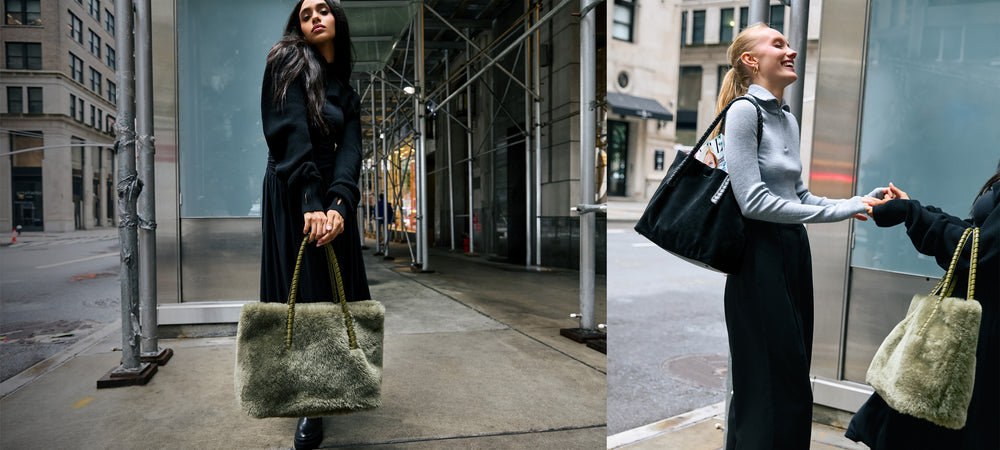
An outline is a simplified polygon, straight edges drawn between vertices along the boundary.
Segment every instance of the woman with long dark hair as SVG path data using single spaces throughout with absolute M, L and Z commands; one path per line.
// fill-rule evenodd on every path
M 738 101 L 727 112 L 724 134 L 725 157 L 733 191 L 745 220 L 746 248 L 739 272 L 728 276 L 725 291 L 725 311 L 731 361 L 729 369 L 733 386 L 726 422 L 726 449 L 809 449 L 813 398 L 809 378 L 813 328 L 813 294 L 810 247 L 803 223 L 834 222 L 857 217 L 864 220 L 865 202 L 875 199 L 858 197 L 836 200 L 812 195 L 802 182 L 798 124 L 782 99 L 784 89 L 798 78 L 792 66 L 797 53 L 780 32 L 758 23 L 739 33 L 728 50 L 731 68 L 723 81 L 718 104 L 719 112 L 734 99 L 748 94 L 754 102 Z M 759 137 L 757 103 L 762 115 L 762 131 Z
M 360 245 L 360 237 L 355 214 L 360 195 L 358 184 L 361 162 L 360 98 L 349 84 L 353 63 L 348 21 L 341 5 L 329 0 L 299 0 L 289 17 L 282 38 L 269 52 L 262 85 L 261 106 L 263 129 L 269 152 L 263 185 L 262 218 L 263 245 L 260 290 L 260 301 L 283 302 L 287 301 L 298 249 L 304 234 L 317 243 L 307 247 L 301 269 L 297 302 L 336 302 L 328 276 L 325 252 L 319 247 L 328 243 L 333 246 L 342 274 L 347 301 L 368 300 L 370 296 Z M 322 418 L 301 418 L 293 441 L 296 449 L 316 448 L 322 440 Z
M 957 243 L 965 230 L 970 227 L 980 227 L 979 251 L 975 283 L 975 300 L 981 302 L 982 312 L 976 354 L 975 382 L 965 426 L 959 430 L 944 428 L 928 421 L 904 414 L 892 409 L 879 394 L 874 393 L 853 418 L 846 434 L 847 438 L 864 443 L 874 450 L 937 448 L 972 450 L 1000 449 L 1000 337 L 997 332 L 1000 321 L 1000 164 L 996 173 L 988 179 L 974 200 L 970 218 L 965 220 L 952 216 L 933 206 L 923 206 L 890 183 L 891 195 L 866 210 L 878 226 L 887 227 L 903 223 L 914 246 L 920 253 L 935 257 L 938 265 L 947 270 Z M 969 252 L 965 251 L 955 271 L 955 296 L 961 296 L 968 290 Z

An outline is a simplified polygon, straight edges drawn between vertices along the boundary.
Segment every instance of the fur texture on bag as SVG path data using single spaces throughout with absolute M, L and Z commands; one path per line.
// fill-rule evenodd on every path
M 896 325 L 878 349 L 865 378 L 892 408 L 905 414 L 928 420 L 943 427 L 958 429 L 964 427 L 975 381 L 976 351 L 982 308 L 978 301 L 955 298 L 945 298 L 921 335 L 916 335 L 933 309 L 938 295 L 914 295 L 905 319 Z
M 242 307 L 238 326 L 235 386 L 242 410 L 251 417 L 317 417 L 379 407 L 383 352 L 384 305 L 370 300 L 347 303 L 353 319 L 358 349 L 351 350 L 340 303 L 303 303 L 295 305 L 294 330 L 291 349 L 285 349 L 286 326 L 288 307 L 285 303 L 250 302 Z

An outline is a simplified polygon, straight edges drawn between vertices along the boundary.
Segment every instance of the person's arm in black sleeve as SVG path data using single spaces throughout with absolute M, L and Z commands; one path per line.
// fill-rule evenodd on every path
M 321 174 L 312 157 L 312 144 L 309 131 L 308 118 L 303 86 L 297 82 L 288 87 L 284 103 L 279 105 L 273 102 L 274 84 L 271 75 L 271 67 L 269 64 L 265 71 L 261 97 L 261 113 L 264 135 L 275 163 L 276 173 L 279 179 L 285 182 L 293 195 L 301 195 L 302 212 L 323 211 L 322 187 L 323 183 Z
M 325 197 L 328 203 L 327 210 L 336 210 L 346 222 L 352 216 L 347 213 L 354 211 L 360 198 L 360 191 L 357 184 L 359 178 L 362 159 L 360 114 L 360 97 L 352 91 L 344 109 L 345 121 L 342 135 L 336 152 L 333 179 L 327 190 Z
M 918 252 L 934 257 L 940 267 L 947 269 L 959 240 L 966 229 L 972 226 L 970 222 L 950 215 L 933 206 L 921 206 L 919 201 L 896 199 L 874 207 L 872 215 L 877 226 L 884 227 L 904 223 L 912 243 Z M 979 264 L 994 264 L 1000 252 L 1000 245 L 996 229 L 983 228 L 980 233 L 979 252 Z M 968 267 L 969 244 L 967 244 L 959 267 Z M 988 220 L 986 224 L 996 227 L 996 220 L 991 224 Z

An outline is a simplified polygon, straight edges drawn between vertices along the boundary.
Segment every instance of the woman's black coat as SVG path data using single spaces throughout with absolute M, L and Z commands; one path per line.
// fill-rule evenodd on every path
M 356 213 L 360 194 L 358 183 L 362 158 L 360 116 L 360 98 L 350 86 L 343 86 L 334 76 L 333 66 L 327 65 L 324 70 L 326 101 L 322 109 L 323 118 L 328 126 L 326 132 L 311 124 L 308 117 L 305 90 L 301 78 L 288 87 L 285 101 L 279 105 L 273 101 L 274 82 L 271 77 L 272 69 L 269 64 L 265 71 L 261 96 L 261 110 L 263 129 L 269 152 L 263 185 L 262 206 L 262 231 L 263 241 L 260 292 L 260 300 L 267 302 L 287 302 L 297 252 L 303 238 L 304 216 L 305 212 L 337 210 L 344 219 L 344 232 L 332 241 L 343 277 L 347 301 L 371 299 L 365 272 Z M 300 275 L 298 302 L 337 301 L 332 292 L 324 250 L 308 244 Z
M 973 218 L 966 221 L 950 215 L 932 206 L 921 206 L 919 202 L 911 200 L 893 200 L 874 208 L 873 215 L 878 226 L 890 226 L 904 222 L 909 236 L 918 251 L 934 257 L 941 267 L 947 269 L 958 241 L 966 228 L 973 226 L 980 227 L 979 255 L 974 297 L 982 304 L 982 316 L 977 351 L 976 379 L 966 425 L 962 430 L 950 430 L 891 409 L 878 394 L 874 394 L 854 417 L 847 432 L 847 437 L 865 443 L 874 450 L 893 449 L 1000 449 L 1000 336 L 997 331 L 1000 320 L 1000 191 L 1000 183 L 996 183 L 973 205 Z M 966 294 L 969 263 L 969 252 L 967 248 L 956 270 L 955 296 Z

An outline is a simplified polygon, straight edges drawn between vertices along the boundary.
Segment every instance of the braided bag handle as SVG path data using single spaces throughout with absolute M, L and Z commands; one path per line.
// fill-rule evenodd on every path
M 337 259 L 332 247 L 329 243 L 324 246 L 327 258 L 327 266 L 331 284 L 335 288 L 335 292 L 339 298 L 344 316 L 349 339 L 350 349 L 358 349 L 352 317 L 348 309 L 344 287 Z M 302 260 L 308 240 L 308 235 L 302 241 L 299 249 L 293 274 L 293 278 L 288 300 L 288 312 L 286 324 L 286 349 L 291 349 L 295 313 L 294 309 Z
M 974 300 L 974 289 L 978 255 L 979 237 L 979 228 L 967 228 L 964 232 L 957 245 L 948 269 L 945 276 L 935 287 L 929 295 L 938 297 L 934 308 L 916 335 L 921 335 L 937 311 L 944 298 L 952 296 L 955 288 L 954 275 L 955 270 L 962 251 L 970 235 L 972 236 L 972 244 L 970 258 L 970 263 L 967 295 L 965 300 Z

